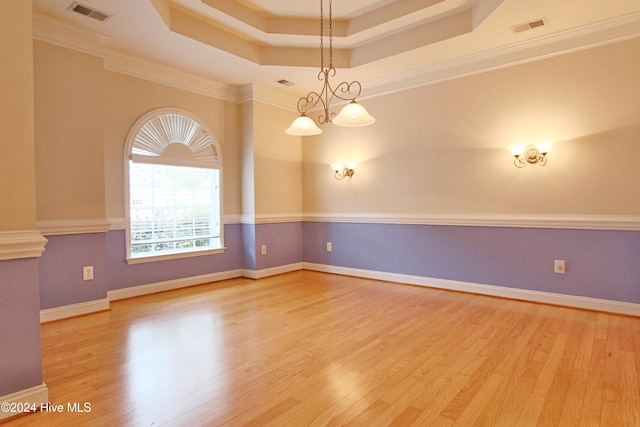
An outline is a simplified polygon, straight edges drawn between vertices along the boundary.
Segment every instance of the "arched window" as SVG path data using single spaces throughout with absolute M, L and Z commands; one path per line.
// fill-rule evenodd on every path
M 223 252 L 222 205 L 222 156 L 218 145 L 210 130 L 197 118 L 184 110 L 164 108 L 149 112 L 138 120 L 129 132 L 125 148 L 126 161 L 127 225 L 127 258 L 129 262 L 143 261 L 158 258 L 172 258 Z

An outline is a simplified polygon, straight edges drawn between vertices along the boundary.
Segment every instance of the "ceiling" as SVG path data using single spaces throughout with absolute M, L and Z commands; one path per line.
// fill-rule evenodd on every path
M 339 81 L 360 80 L 367 96 L 441 80 L 623 39 L 640 36 L 640 2 L 633 0 L 590 1 L 586 7 L 584 0 L 333 0 L 333 60 Z M 88 39 L 99 45 L 99 53 L 105 57 L 134 58 L 179 72 L 229 85 L 241 86 L 251 83 L 296 97 L 320 88 L 316 73 L 320 70 L 320 1 L 311 0 L 79 0 L 81 4 L 112 16 L 103 22 L 69 10 L 74 0 L 33 0 L 35 14 L 34 33 L 38 39 L 91 51 L 96 48 L 84 48 Z M 546 25 L 515 33 L 512 26 L 543 19 Z M 325 21 L 325 56 L 328 49 L 328 22 Z M 325 0 L 324 13 L 327 18 L 330 1 Z M 291 81 L 291 86 L 280 85 L 279 80 Z

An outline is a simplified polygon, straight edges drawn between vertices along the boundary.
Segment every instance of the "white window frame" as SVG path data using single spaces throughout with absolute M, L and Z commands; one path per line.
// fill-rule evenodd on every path
M 128 264 L 133 264 L 214 254 L 224 252 L 223 192 L 222 153 L 216 138 L 204 122 L 194 115 L 187 111 L 175 108 L 161 108 L 149 112 L 138 119 L 129 132 L 125 145 L 125 174 L 126 258 Z M 132 256 L 131 225 L 130 165 L 132 162 L 141 163 L 204 168 L 218 170 L 219 176 L 219 192 L 218 221 L 220 229 L 219 238 L 220 245 L 214 248 L 189 250 L 173 253 Z M 181 144 L 190 149 L 192 156 L 184 157 L 167 157 L 163 150 L 170 145 L 177 143 Z

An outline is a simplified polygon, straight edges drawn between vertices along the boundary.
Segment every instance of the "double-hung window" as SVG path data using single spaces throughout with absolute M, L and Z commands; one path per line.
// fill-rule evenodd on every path
M 175 109 L 162 109 L 153 111 L 142 117 L 130 131 L 126 146 L 128 186 L 128 197 L 127 258 L 129 262 L 135 262 L 215 253 L 223 251 L 222 198 L 222 158 L 218 145 L 210 132 L 202 122 L 188 112 Z

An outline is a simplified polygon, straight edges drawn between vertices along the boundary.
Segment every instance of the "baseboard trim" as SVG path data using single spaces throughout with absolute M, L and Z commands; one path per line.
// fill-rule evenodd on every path
M 242 277 L 242 270 L 237 269 L 228 271 L 208 274 L 189 277 L 166 281 L 109 291 L 107 293 L 107 297 L 109 301 L 115 301 L 125 299 L 161 292 L 173 290 L 213 282 L 235 278 Z
M 46 309 L 40 310 L 40 322 L 43 323 L 92 313 L 109 310 L 110 308 L 110 302 L 108 298 L 95 300 Z
M 242 270 L 238 269 L 222 272 L 202 275 L 155 283 L 148 284 L 121 289 L 108 291 L 107 298 L 78 303 L 52 308 L 40 310 L 40 322 L 43 323 L 103 311 L 110 310 L 110 302 L 125 299 L 192 286 L 234 278 L 243 277 Z
M 4 396 L 0 396 L 0 402 L 11 405 L 12 404 L 33 404 L 38 409 L 40 409 L 40 405 L 49 402 L 49 397 L 48 388 L 44 382 L 40 385 L 23 390 Z M 24 413 L 19 413 L 0 411 L 0 421 L 6 419 L 23 414 Z
M 463 292 L 540 303 L 633 316 L 640 317 L 640 304 L 630 303 L 586 297 L 537 291 L 458 281 L 400 274 L 312 263 L 304 263 L 304 269 L 309 270 L 372 279 Z
M 253 279 L 259 279 L 280 274 L 301 270 L 304 268 L 304 263 L 301 262 L 259 270 L 254 270 L 242 269 L 242 276 Z

